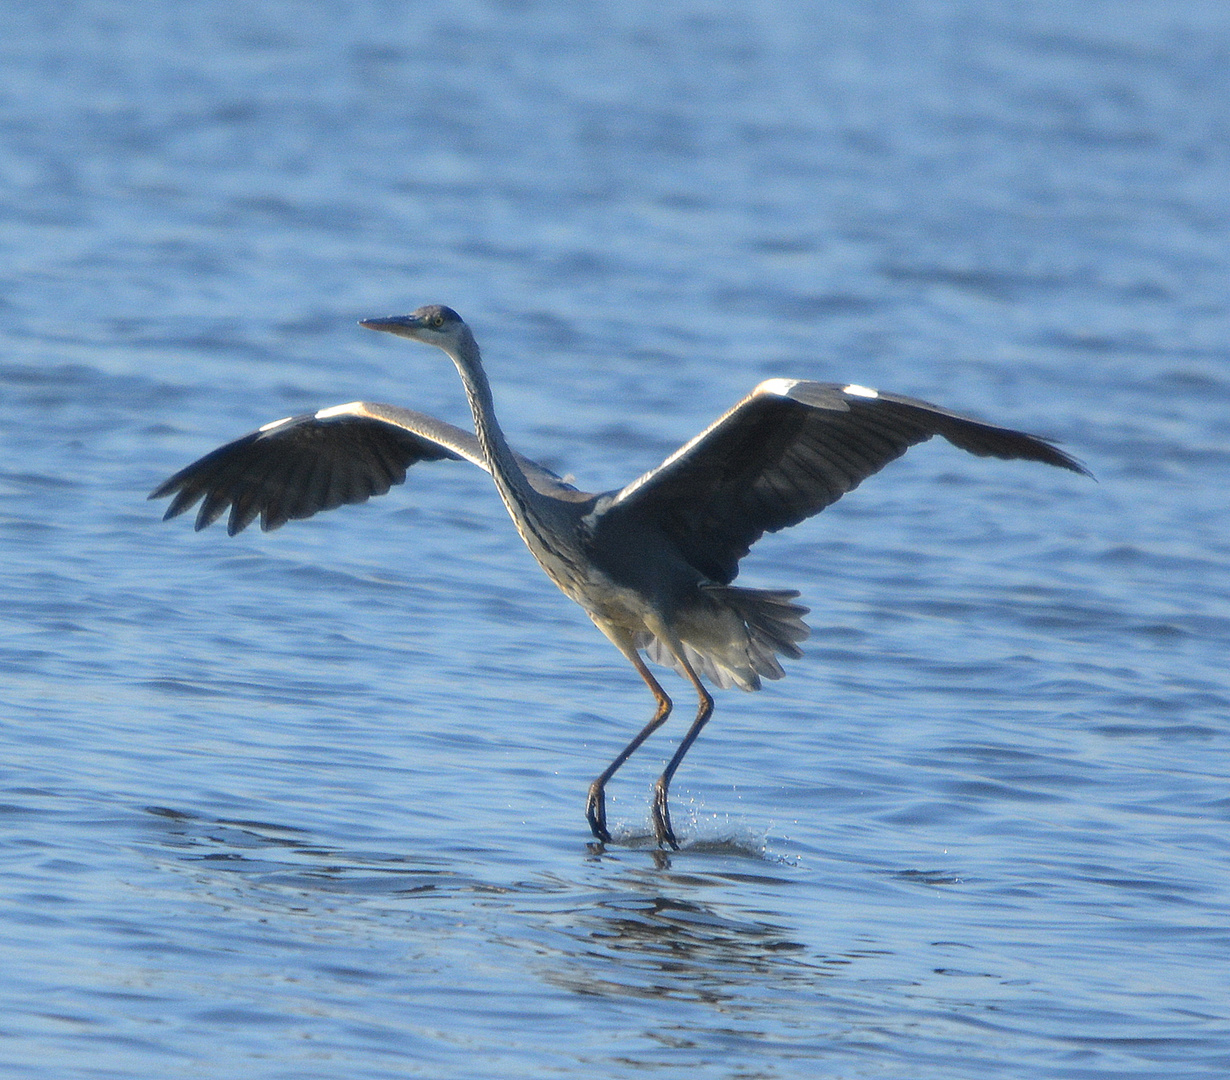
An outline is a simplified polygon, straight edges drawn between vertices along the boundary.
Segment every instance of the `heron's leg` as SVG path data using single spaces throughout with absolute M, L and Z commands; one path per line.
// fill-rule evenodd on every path
M 655 697 L 657 708 L 654 716 L 590 786 L 586 806 L 586 816 L 594 836 L 603 842 L 611 839 L 606 823 L 605 800 L 605 785 L 615 773 L 655 730 L 665 722 L 672 709 L 672 702 L 641 658 L 630 634 L 618 628 L 606 625 L 594 618 L 595 623 L 632 663 Z
M 688 661 L 681 642 L 664 627 L 660 630 L 654 627 L 654 635 L 667 642 L 684 673 L 698 694 L 698 710 L 695 718 L 663 772 L 655 783 L 652 807 L 652 815 L 655 832 L 660 845 L 667 844 L 676 851 L 679 846 L 671 824 L 668 801 L 668 789 L 674 774 L 688 751 L 711 716 L 714 704 L 713 699 Z

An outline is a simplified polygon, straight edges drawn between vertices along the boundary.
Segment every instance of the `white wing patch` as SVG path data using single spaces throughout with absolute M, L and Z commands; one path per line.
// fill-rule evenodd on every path
M 363 407 L 363 402 L 356 401 L 321 409 L 314 414 L 316 419 L 324 420 L 343 415 L 368 415 Z
M 796 379 L 780 378 L 773 378 L 762 382 L 753 390 L 753 395 L 769 394 L 782 397 L 789 397 L 790 391 L 801 381 Z
M 363 402 L 357 401 L 321 409 L 314 414 L 314 419 L 325 420 L 344 415 L 364 416 L 368 415 Z M 276 420 L 262 425 L 258 430 L 262 433 L 268 433 L 297 418 L 292 416 Z
M 851 384 L 843 387 L 843 392 L 851 396 L 873 399 L 879 398 L 879 391 L 857 384 Z

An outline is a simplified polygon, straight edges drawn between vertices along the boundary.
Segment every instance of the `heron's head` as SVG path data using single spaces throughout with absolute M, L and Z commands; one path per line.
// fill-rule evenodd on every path
M 369 329 L 383 331 L 409 338 L 454 352 L 469 333 L 468 327 L 455 311 L 445 305 L 428 305 L 418 309 L 410 315 L 360 320 L 360 325 Z

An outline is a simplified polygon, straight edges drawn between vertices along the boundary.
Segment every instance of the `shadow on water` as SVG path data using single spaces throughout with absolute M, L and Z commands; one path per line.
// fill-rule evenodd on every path
M 679 852 L 660 852 L 643 833 L 628 832 L 622 844 L 586 845 L 531 830 L 514 843 L 496 834 L 469 833 L 462 839 L 327 833 L 258 815 L 226 817 L 160 805 L 142 813 L 142 855 L 158 863 L 161 896 L 178 876 L 191 918 L 152 918 L 142 902 L 141 978 L 178 984 L 183 966 L 209 973 L 215 1005 L 200 1015 L 263 1033 L 275 1015 L 292 1030 L 304 1007 L 338 1040 L 352 1039 L 355 1002 L 365 1014 L 362 1044 L 403 1046 L 413 1055 L 444 1054 L 440 1031 L 480 1046 L 495 1040 L 510 1055 L 532 1048 L 538 1060 L 566 1070 L 602 1060 L 722 1068 L 720 1075 L 755 1074 L 766 1053 L 855 1061 L 872 1048 L 905 1068 L 929 1061 L 929 1069 L 897 1075 L 995 1075 L 982 1044 L 988 1034 L 1015 1042 L 1037 1061 L 1084 1050 L 1067 1033 L 1086 1014 L 1084 996 L 1070 989 L 1082 971 L 1104 965 L 1109 943 L 1092 956 L 1076 950 L 1057 971 L 1048 958 L 1069 931 L 1053 913 L 1038 915 L 1036 897 L 1008 894 L 996 876 L 970 880 L 965 869 L 908 869 L 846 851 L 805 850 L 809 870 L 759 844 L 706 828 Z M 1130 996 L 1096 1015 L 1097 1053 L 1127 1066 L 1154 1053 L 1140 1039 L 1157 1039 L 1167 1025 L 1154 1023 L 1143 1033 Z M 978 898 L 991 898 L 1004 929 L 1045 944 L 1015 956 L 985 938 Z M 1195 1018 L 1188 1026 L 1193 1050 L 1211 1020 Z M 274 990 L 255 998 L 245 990 L 255 982 Z M 1063 989 L 1075 1000 L 1059 1008 Z
M 827 975 L 823 967 L 808 956 L 808 947 L 784 926 L 764 916 L 726 903 L 696 899 L 696 878 L 682 884 L 669 880 L 652 883 L 628 874 L 623 894 L 597 897 L 541 913 L 533 964 L 542 981 L 578 994 L 608 997 L 687 999 L 709 1004 L 749 1002 L 749 986 L 770 984 L 780 987 L 812 982 Z
M 220 873 L 240 875 L 256 889 L 286 888 L 308 893 L 400 896 L 445 890 L 457 893 L 483 888 L 480 882 L 448 868 L 449 860 L 380 853 L 347 852 L 315 842 L 307 830 L 264 821 L 213 818 L 162 806 L 145 807 L 146 813 L 158 821 L 159 843 L 196 869 L 205 864 Z
M 262 921 L 299 920 L 315 911 L 325 924 L 334 921 L 339 894 L 352 897 L 346 932 L 375 919 L 391 936 L 415 934 L 425 918 L 435 934 L 480 938 L 482 949 L 494 948 L 511 968 L 532 974 L 542 985 L 585 997 L 684 1000 L 743 1013 L 768 994 L 797 994 L 800 988 L 834 977 L 867 953 L 858 947 L 830 957 L 819 957 L 788 924 L 790 919 L 771 901 L 796 884 L 786 863 L 775 861 L 759 846 L 733 839 L 701 839 L 671 854 L 650 846 L 647 835 L 631 846 L 588 845 L 571 864 L 539 870 L 526 879 L 501 879 L 502 868 L 473 849 L 469 858 L 453 853 L 397 853 L 341 849 L 318 843 L 309 831 L 265 821 L 216 818 L 161 806 L 144 809 L 156 832 L 157 856 L 192 874 L 197 888 L 233 905 L 237 878 L 244 908 L 260 910 Z

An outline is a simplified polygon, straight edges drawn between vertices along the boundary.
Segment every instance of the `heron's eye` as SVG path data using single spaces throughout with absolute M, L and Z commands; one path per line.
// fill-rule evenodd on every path
M 430 322 L 431 326 L 438 329 L 444 325 L 444 317 L 441 313 L 437 313 L 432 316 Z

